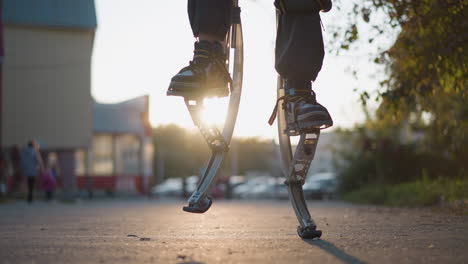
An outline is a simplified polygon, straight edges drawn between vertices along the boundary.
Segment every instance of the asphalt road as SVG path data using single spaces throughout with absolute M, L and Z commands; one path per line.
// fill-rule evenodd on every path
M 431 263 L 468 263 L 468 216 L 448 215 L 428 209 L 403 209 L 357 206 L 332 202 L 313 202 L 308 205 L 323 235 L 321 240 L 301 240 L 296 233 L 297 220 L 288 201 L 216 201 L 207 213 L 200 215 L 185 213 L 181 209 L 184 203 L 180 201 L 136 200 L 116 200 L 85 201 L 69 204 L 38 202 L 29 206 L 21 201 L 0 205 L 0 263 L 216 263 Z

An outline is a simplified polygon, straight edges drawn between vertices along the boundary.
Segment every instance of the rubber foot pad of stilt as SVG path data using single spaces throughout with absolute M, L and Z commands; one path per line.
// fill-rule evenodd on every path
M 204 213 L 211 207 L 212 203 L 212 198 L 210 197 L 206 197 L 207 201 L 206 205 L 201 207 L 196 205 L 192 205 L 186 206 L 183 207 L 183 211 L 193 213 Z
M 297 231 L 298 234 L 301 238 L 306 239 L 320 238 L 322 234 L 322 232 L 321 230 L 317 230 L 314 228 L 307 227 L 305 228 L 298 226 Z

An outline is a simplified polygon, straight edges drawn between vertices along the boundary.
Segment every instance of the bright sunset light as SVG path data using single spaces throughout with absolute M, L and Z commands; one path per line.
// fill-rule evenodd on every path
M 228 98 L 214 98 L 212 99 L 205 99 L 204 104 L 204 110 L 202 114 L 202 118 L 205 123 L 211 125 L 223 125 L 226 118 L 227 110 L 227 106 L 229 102 Z
M 191 61 L 194 41 L 187 17 L 185 1 L 121 0 L 96 0 L 99 25 L 97 29 L 93 56 L 92 92 L 95 99 L 101 102 L 117 102 L 145 94 L 150 94 L 150 120 L 153 126 L 174 123 L 180 126 L 193 129 L 194 125 L 185 106 L 182 98 L 165 96 L 171 77 Z M 276 101 L 276 72 L 274 68 L 275 11 L 271 0 L 252 1 L 241 0 L 243 30 L 244 34 L 244 72 L 243 89 L 234 136 L 256 136 L 270 138 L 277 136 L 276 125 L 271 127 L 266 123 Z M 361 68 L 376 67 L 368 62 L 365 56 L 360 57 L 338 56 L 327 54 L 322 69 L 314 86 L 319 102 L 328 108 L 334 120 L 335 127 L 349 127 L 363 118 L 361 108 L 358 102 L 359 95 L 352 90 L 356 88 L 372 91 L 377 87 L 377 81 L 364 74 L 357 81 L 346 70 L 346 65 L 353 64 Z M 331 38 L 326 28 L 340 20 L 340 11 L 322 14 L 325 43 Z M 222 123 L 225 114 L 207 107 L 207 119 Z
M 0 263 L 243 263 L 247 264 L 318 263 L 368 264 L 468 263 L 468 87 L 467 83 L 468 1 L 452 0 L 397 1 L 389 0 L 0 0 Z

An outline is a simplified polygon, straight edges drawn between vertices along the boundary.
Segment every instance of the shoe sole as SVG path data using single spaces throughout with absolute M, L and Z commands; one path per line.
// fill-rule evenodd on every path
M 300 122 L 298 125 L 301 130 L 311 129 L 313 128 L 317 128 L 324 129 L 333 126 L 333 122 L 330 120 L 319 120 L 317 121 L 312 121 L 304 122 Z
M 287 125 L 287 129 L 285 131 L 288 135 L 292 136 L 296 136 L 301 134 L 303 133 L 307 133 L 311 132 L 315 129 L 325 129 L 329 127 L 333 126 L 333 121 L 329 119 L 319 119 L 317 120 L 303 120 L 293 124 L 292 123 L 288 123 Z
M 329 118 L 329 114 L 325 112 L 310 112 L 312 113 L 307 113 L 299 115 L 298 114 L 297 121 L 298 127 L 301 129 L 316 128 L 320 128 L 324 127 L 325 128 L 329 127 L 333 125 L 333 121 Z M 288 126 L 292 126 L 290 122 Z
M 190 83 L 175 82 L 171 82 L 171 83 L 167 92 L 167 96 L 180 96 L 186 98 L 199 98 L 222 97 L 228 97 L 229 93 L 228 89 L 216 88 L 202 88 L 198 85 Z M 197 90 L 197 92 L 190 92 L 178 90 L 181 88 L 187 88 Z M 176 86 L 178 89 L 174 89 Z

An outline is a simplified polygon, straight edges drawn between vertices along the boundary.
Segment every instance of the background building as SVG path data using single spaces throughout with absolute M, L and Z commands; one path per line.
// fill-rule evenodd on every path
M 90 86 L 91 68 L 91 59 L 95 32 L 97 25 L 94 0 L 3 0 L 2 20 L 3 24 L 4 58 L 2 67 L 1 110 L 1 147 L 8 148 L 15 144 L 24 146 L 28 140 L 35 139 L 39 142 L 44 153 L 56 152 L 62 169 L 64 190 L 71 194 L 75 185 L 74 173 L 75 169 L 74 155 L 77 149 L 89 147 L 92 137 L 92 110 L 93 103 Z
M 2 145 L 22 144 L 33 138 L 39 140 L 43 149 L 69 150 L 89 146 L 92 129 L 92 102 L 90 85 L 91 67 L 91 58 L 96 27 L 96 14 L 93 0 L 40 0 L 3 0 L 4 41 L 5 53 L 3 66 L 2 95 Z
M 95 191 L 104 190 L 110 193 L 116 192 L 122 194 L 147 193 L 152 173 L 153 152 L 152 131 L 148 118 L 149 112 L 149 96 L 143 96 L 115 104 L 106 104 L 94 103 L 94 125 L 91 148 L 76 151 L 76 170 L 78 187 L 83 190 Z

